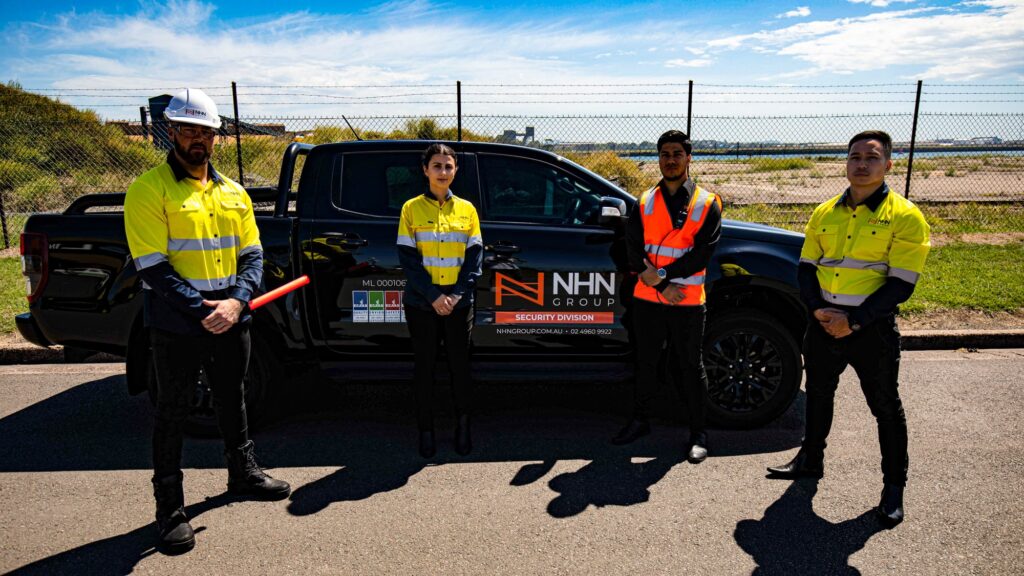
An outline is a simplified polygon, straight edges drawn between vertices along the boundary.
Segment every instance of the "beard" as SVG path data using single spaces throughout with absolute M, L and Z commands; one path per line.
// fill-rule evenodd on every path
M 183 161 L 188 166 L 197 168 L 206 165 L 209 161 L 211 156 L 211 152 L 209 148 L 203 144 L 199 143 L 191 143 L 188 149 L 184 148 L 176 139 L 174 145 L 175 151 L 181 161 Z

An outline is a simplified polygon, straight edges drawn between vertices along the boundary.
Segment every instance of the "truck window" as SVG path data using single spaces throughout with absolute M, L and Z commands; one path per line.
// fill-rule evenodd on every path
M 420 163 L 421 153 L 417 151 L 404 152 L 368 153 L 347 153 L 343 155 L 341 185 L 334 198 L 335 205 L 345 210 L 376 216 L 398 217 L 403 204 L 409 199 L 427 190 L 427 182 Z M 456 196 L 467 198 L 465 191 L 472 182 L 458 174 L 451 189 Z
M 600 197 L 588 185 L 572 175 L 544 162 L 508 156 L 479 154 L 478 158 L 486 213 L 483 218 L 489 220 L 512 221 L 554 225 L 583 225 L 596 223 L 600 210 Z

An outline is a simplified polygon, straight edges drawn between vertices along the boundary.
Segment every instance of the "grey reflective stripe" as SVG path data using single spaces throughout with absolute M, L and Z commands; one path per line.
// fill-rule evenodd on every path
M 916 284 L 921 274 L 906 269 L 894 268 L 890 268 L 888 272 L 888 276 L 898 278 L 912 284 Z
M 240 244 L 240 238 L 237 236 L 226 236 L 217 238 L 187 239 L 180 239 L 172 238 L 168 240 L 168 251 L 210 251 L 234 247 Z
M 644 246 L 646 252 L 661 256 L 675 258 L 679 258 L 685 254 L 692 250 L 692 248 L 675 248 L 663 246 L 655 244 L 648 244 Z
M 236 274 L 221 278 L 205 279 L 198 279 L 186 278 L 186 281 L 193 287 L 201 291 L 209 291 L 221 289 L 226 289 L 231 287 L 235 284 L 236 278 Z
M 799 261 L 802 263 L 806 263 L 811 264 L 817 266 L 819 263 L 819 261 L 801 257 Z
M 464 258 L 451 258 L 429 257 L 424 257 L 423 262 L 424 266 L 437 267 L 461 267 Z
M 865 261 L 847 257 L 840 259 L 826 258 L 822 257 L 818 263 L 820 266 L 837 268 L 854 269 L 873 270 L 884 274 L 888 272 L 890 266 L 885 262 L 879 262 Z
M 657 188 L 652 188 L 645 193 L 644 206 L 644 214 L 649 216 L 653 213 L 654 205 L 654 195 Z
M 444 232 L 423 231 L 414 233 L 416 242 L 449 242 L 465 244 L 469 238 L 468 234 L 460 232 Z
M 254 245 L 246 246 L 239 251 L 239 257 L 245 255 L 251 252 L 262 252 L 262 247 L 259 243 Z
M 699 222 L 701 218 L 707 202 L 712 195 L 701 188 L 697 188 L 698 195 L 693 209 L 690 216 L 691 221 L 695 222 Z
M 866 300 L 868 296 L 866 295 L 852 295 L 836 294 L 828 291 L 822 288 L 821 293 L 826 302 L 836 304 L 850 306 L 858 306 Z
M 482 245 L 482 236 L 477 235 L 473 236 L 470 236 L 466 242 L 467 246 Z
M 412 237 L 404 235 L 399 235 L 397 238 L 397 244 L 403 246 L 407 246 L 413 248 L 417 248 L 416 243 Z
M 151 253 L 134 259 L 134 263 L 136 270 L 141 270 L 159 263 L 167 261 L 167 255 L 160 253 Z
M 674 284 L 689 285 L 703 285 L 705 282 L 705 278 L 704 274 L 699 276 L 692 276 L 684 278 L 674 278 L 669 281 Z

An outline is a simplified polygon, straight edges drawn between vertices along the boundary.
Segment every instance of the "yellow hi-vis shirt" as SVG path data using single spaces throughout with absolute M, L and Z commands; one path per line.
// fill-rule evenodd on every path
M 129 188 L 125 202 L 125 224 L 129 246 L 136 268 L 140 270 L 166 260 L 182 278 L 198 291 L 229 290 L 235 283 L 239 256 L 254 250 L 262 250 L 250 198 L 241 186 L 220 174 L 215 179 L 211 173 L 205 186 L 194 178 L 177 179 L 171 166 L 165 162 L 136 179 Z
M 822 297 L 826 303 L 847 306 L 859 306 L 870 295 L 883 285 L 887 277 L 895 277 L 915 285 L 922 273 L 930 245 L 930 228 L 919 209 L 911 202 L 886 187 L 886 191 L 874 210 L 865 202 L 852 209 L 847 205 L 845 192 L 819 205 L 814 211 L 806 227 L 800 261 L 815 264 Z
M 454 285 L 457 281 L 467 247 L 476 244 L 482 245 L 482 236 L 476 208 L 467 200 L 454 196 L 449 192 L 448 198 L 442 207 L 434 198 L 422 194 L 407 201 L 402 207 L 397 238 L 397 245 L 415 248 L 421 256 L 423 265 L 429 274 L 433 284 L 440 286 Z

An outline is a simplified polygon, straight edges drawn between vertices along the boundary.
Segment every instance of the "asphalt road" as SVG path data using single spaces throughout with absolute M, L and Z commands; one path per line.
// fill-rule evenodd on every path
M 627 448 L 614 448 L 605 442 L 618 428 L 629 391 L 622 383 L 498 385 L 480 387 L 483 405 L 475 425 L 476 452 L 462 459 L 451 449 L 451 418 L 438 419 L 439 455 L 429 464 L 417 457 L 409 391 L 405 386 L 336 385 L 307 376 L 294 383 L 297 400 L 282 418 L 255 435 L 260 460 L 295 487 L 291 499 L 276 503 L 236 502 L 223 495 L 226 477 L 217 440 L 188 440 L 185 452 L 187 509 L 198 532 L 194 551 L 172 558 L 154 552 L 149 462 L 150 409 L 147 398 L 126 396 L 122 364 L 0 366 L 0 571 L 31 574 L 704 574 L 1020 574 L 1024 563 L 1024 391 L 1020 390 L 1024 350 L 905 352 L 902 385 L 910 426 L 911 481 L 907 491 L 907 521 L 893 530 L 884 530 L 871 514 L 881 487 L 875 427 L 851 371 L 843 376 L 824 480 L 794 482 L 765 479 L 764 466 L 787 461 L 801 437 L 802 395 L 791 411 L 764 429 L 742 432 L 712 431 L 712 458 L 697 466 L 682 461 L 684 433 L 669 411 L 650 436 Z

